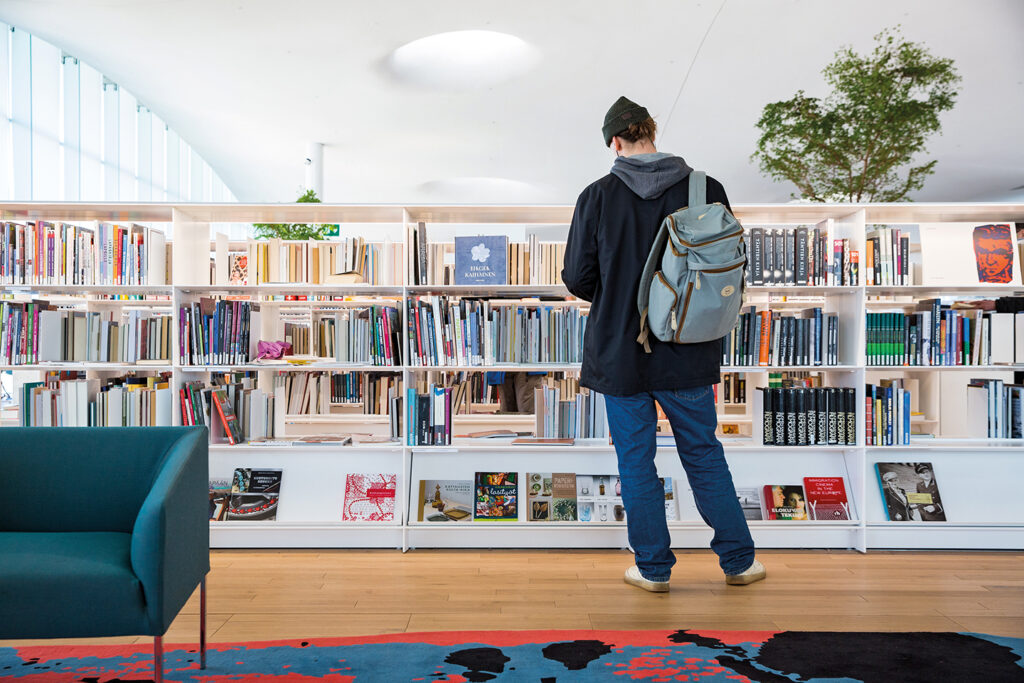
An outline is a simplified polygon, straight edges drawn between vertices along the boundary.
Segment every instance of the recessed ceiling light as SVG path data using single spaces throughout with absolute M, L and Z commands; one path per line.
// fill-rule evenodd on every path
M 459 89 L 495 85 L 525 73 L 540 62 L 539 50 L 516 36 L 499 32 L 483 30 L 463 30 L 432 35 L 408 43 L 395 50 L 388 59 L 388 66 L 394 74 L 404 81 L 423 86 Z

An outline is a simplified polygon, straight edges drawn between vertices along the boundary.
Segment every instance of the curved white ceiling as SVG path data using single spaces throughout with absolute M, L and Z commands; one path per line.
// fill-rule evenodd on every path
M 924 201 L 1008 198 L 1012 189 L 1024 185 L 1024 41 L 1024 4 L 1016 0 L 832 0 L 635 0 L 627 5 L 599 0 L 497 2 L 493 0 L 420 2 L 139 0 L 0 0 L 0 20 L 22 27 L 80 57 L 126 87 L 159 114 L 209 162 L 241 201 L 292 201 L 300 192 L 307 141 L 324 142 L 325 200 L 340 202 L 573 202 L 581 188 L 607 171 L 612 158 L 600 141 L 600 126 L 607 107 L 622 93 L 647 106 L 664 128 L 659 148 L 678 153 L 724 182 L 733 202 L 787 201 L 793 188 L 764 179 L 749 159 L 757 137 L 754 125 L 765 102 L 787 98 L 800 89 L 823 96 L 822 69 L 842 43 L 869 51 L 874 33 L 899 23 L 909 39 L 926 42 L 934 53 L 954 59 L 964 79 L 957 108 L 943 118 L 944 133 L 928 146 L 939 168 L 916 198 Z M 387 61 L 396 48 L 433 34 L 463 30 L 495 31 L 515 36 L 538 49 L 542 60 L 522 75 L 473 89 L 425 88 L 394 77 Z

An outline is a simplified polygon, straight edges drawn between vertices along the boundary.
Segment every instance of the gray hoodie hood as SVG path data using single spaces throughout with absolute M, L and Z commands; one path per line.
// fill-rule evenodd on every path
M 632 191 L 643 199 L 653 199 L 659 197 L 665 190 L 686 178 L 693 169 L 682 158 L 669 153 L 657 152 L 616 158 L 610 172 L 620 178 Z

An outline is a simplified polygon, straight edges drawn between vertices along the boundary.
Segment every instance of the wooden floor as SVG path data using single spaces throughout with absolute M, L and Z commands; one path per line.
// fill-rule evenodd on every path
M 633 557 L 624 551 L 529 551 L 417 550 L 404 554 L 391 550 L 295 551 L 213 551 L 209 580 L 208 634 L 211 642 L 327 637 L 439 630 L 594 629 L 646 629 L 968 631 L 1024 637 L 1024 553 L 969 553 L 766 551 L 758 554 L 769 570 L 767 581 L 744 587 L 726 586 L 713 554 L 700 551 L 678 553 L 670 594 L 650 594 L 622 583 L 621 576 Z M 167 642 L 196 642 L 198 627 L 198 592 L 189 602 L 168 633 Z M 149 642 L 148 637 L 47 642 Z

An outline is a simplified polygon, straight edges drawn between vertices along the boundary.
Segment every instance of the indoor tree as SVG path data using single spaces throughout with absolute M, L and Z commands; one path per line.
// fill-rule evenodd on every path
M 262 239 L 277 238 L 285 240 L 323 240 L 328 232 L 336 226 L 329 224 L 267 224 L 257 223 L 253 225 L 256 239 Z M 320 203 L 321 201 L 314 190 L 308 189 L 296 201 L 296 203 Z
M 761 133 L 753 158 L 768 177 L 793 182 L 800 192 L 794 196 L 814 201 L 887 202 L 907 200 L 910 193 L 920 189 L 937 164 L 935 159 L 914 165 L 914 157 L 924 151 L 927 138 L 940 130 L 939 114 L 954 107 L 960 78 L 951 59 L 934 57 L 923 44 L 908 42 L 897 28 L 887 29 L 875 36 L 876 45 L 872 54 L 863 57 L 847 45 L 837 52 L 834 60 L 822 72 L 833 93 L 822 99 L 807 96 L 802 89 L 791 99 L 767 104 L 757 125 Z

